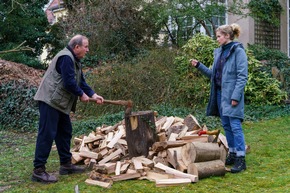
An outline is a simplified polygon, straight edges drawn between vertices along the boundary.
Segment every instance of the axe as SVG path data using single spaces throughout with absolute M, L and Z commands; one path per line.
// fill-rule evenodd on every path
M 103 103 L 107 104 L 111 104 L 116 105 L 126 106 L 125 113 L 126 115 L 131 114 L 133 103 L 131 100 L 125 101 L 127 100 L 105 100 L 104 98 Z M 92 102 L 97 102 L 97 99 L 90 98 L 89 101 Z
M 216 136 L 214 140 L 213 139 L 213 143 L 217 143 L 220 132 L 220 131 L 218 128 L 217 130 L 209 131 L 203 131 L 203 130 L 198 132 L 199 137 L 200 136 L 204 134 L 213 135 L 215 135 Z

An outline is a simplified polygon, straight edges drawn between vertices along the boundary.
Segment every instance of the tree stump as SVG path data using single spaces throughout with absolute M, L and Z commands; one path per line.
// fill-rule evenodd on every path
M 128 115 L 125 116 L 126 135 L 126 139 L 128 147 L 129 156 L 132 157 L 144 156 L 147 157 L 148 155 L 149 149 L 153 144 L 156 140 L 157 136 L 154 116 L 154 112 L 152 111 L 141 111 L 137 112 L 133 112 L 132 114 Z
M 210 161 L 214 160 L 221 159 L 222 150 L 217 143 L 207 143 L 195 142 L 191 142 L 193 143 L 188 143 L 183 146 L 182 149 L 182 159 L 185 165 L 187 166 L 191 163 L 201 162 Z
M 213 176 L 224 176 L 226 172 L 225 165 L 223 164 L 225 163 L 220 160 L 215 160 L 211 161 L 195 163 L 190 163 L 188 166 L 187 173 L 198 176 L 199 179 L 205 178 Z

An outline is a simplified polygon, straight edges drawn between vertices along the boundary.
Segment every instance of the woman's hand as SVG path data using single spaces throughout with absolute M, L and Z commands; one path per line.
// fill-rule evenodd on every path
M 192 66 L 196 67 L 198 63 L 198 60 L 194 59 L 191 59 L 190 61 L 192 65 Z
M 234 100 L 232 100 L 231 105 L 233 106 L 237 106 L 238 105 L 238 101 Z

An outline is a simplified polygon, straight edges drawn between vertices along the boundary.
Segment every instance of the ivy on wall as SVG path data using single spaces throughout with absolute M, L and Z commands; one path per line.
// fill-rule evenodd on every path
M 282 13 L 283 9 L 281 5 L 278 0 L 252 0 L 248 3 L 248 7 L 250 11 L 249 15 L 255 19 L 256 20 L 264 22 L 271 24 L 275 26 L 279 26 L 280 24 L 280 14 Z

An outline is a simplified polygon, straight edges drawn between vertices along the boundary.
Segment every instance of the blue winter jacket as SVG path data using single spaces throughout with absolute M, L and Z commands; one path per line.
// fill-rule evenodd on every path
M 242 44 L 238 42 L 234 43 L 226 57 L 226 61 L 223 67 L 222 75 L 221 88 L 221 102 L 222 112 L 223 116 L 235 117 L 236 118 L 244 119 L 244 89 L 246 85 L 248 78 L 248 65 L 247 56 L 244 48 Z M 214 50 L 214 62 L 212 68 L 207 67 L 200 62 L 197 68 L 199 70 L 205 75 L 211 79 L 210 97 L 209 102 L 207 108 L 206 116 L 220 116 L 218 110 L 217 101 L 216 86 L 214 82 L 215 68 L 218 59 L 222 51 L 221 47 Z M 232 106 L 231 103 L 232 99 L 238 101 L 238 106 Z

